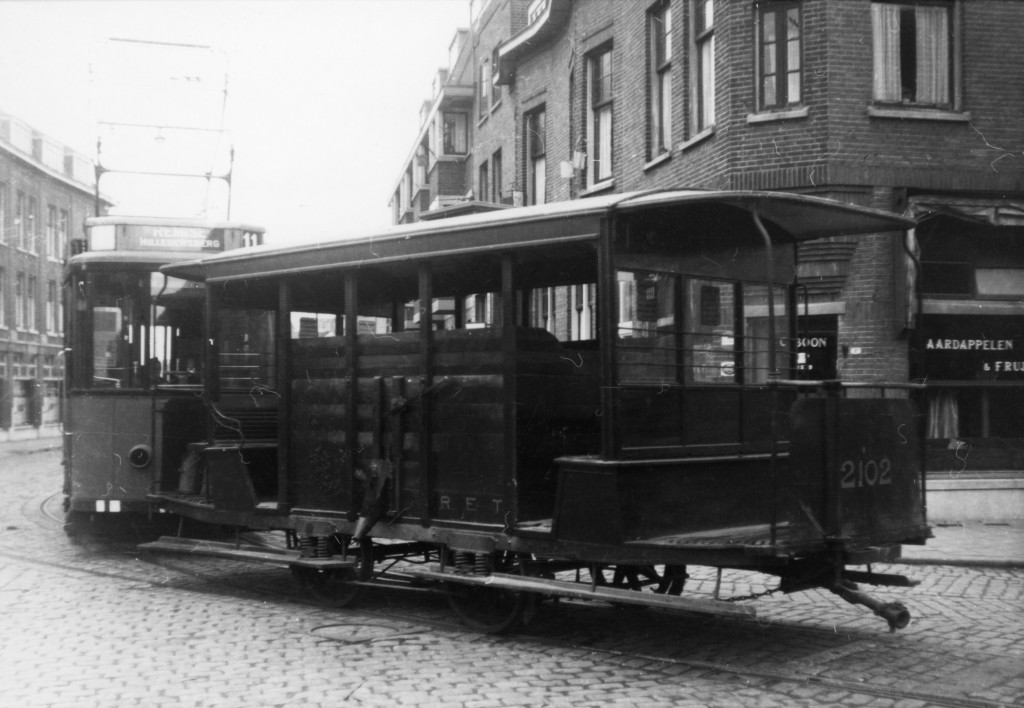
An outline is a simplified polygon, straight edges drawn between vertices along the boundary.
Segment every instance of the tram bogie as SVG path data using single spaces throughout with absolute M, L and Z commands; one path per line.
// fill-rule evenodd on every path
M 795 195 L 679 192 L 611 197 L 415 227 L 362 240 L 207 259 L 164 269 L 172 275 L 206 281 L 211 327 L 206 358 L 207 437 L 194 443 L 205 473 L 201 494 L 158 493 L 153 497 L 164 509 L 203 521 L 283 531 L 292 542 L 360 559 L 358 580 L 348 573 L 293 571 L 320 592 L 336 581 L 346 599 L 373 586 L 374 566 L 405 560 L 401 578 L 440 583 L 463 619 L 486 632 L 511 628 L 536 596 L 582 597 L 642 604 L 735 613 L 725 603 L 683 595 L 687 565 L 748 569 L 778 576 L 784 592 L 822 586 L 881 615 L 894 630 L 909 621 L 904 609 L 868 597 L 853 583 L 906 584 L 905 578 L 850 572 L 845 566 L 893 560 L 900 545 L 926 539 L 919 415 L 899 385 L 852 390 L 836 382 L 795 382 L 794 244 L 812 237 L 900 231 L 910 223 L 891 215 Z

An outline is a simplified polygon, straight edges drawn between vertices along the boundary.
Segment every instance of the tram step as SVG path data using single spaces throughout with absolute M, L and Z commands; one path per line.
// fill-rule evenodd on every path
M 677 596 L 566 581 L 495 573 L 488 575 L 465 575 L 441 570 L 437 565 L 427 568 L 416 568 L 403 570 L 404 574 L 423 579 L 474 585 L 491 588 L 534 593 L 576 599 L 635 605 L 682 611 L 690 611 L 732 616 L 756 616 L 755 607 L 717 600 Z
M 333 570 L 356 567 L 355 559 L 334 557 L 328 558 L 301 558 L 299 550 L 267 547 L 178 537 L 164 536 L 155 541 L 138 545 L 141 550 L 219 557 L 235 560 L 250 561 Z

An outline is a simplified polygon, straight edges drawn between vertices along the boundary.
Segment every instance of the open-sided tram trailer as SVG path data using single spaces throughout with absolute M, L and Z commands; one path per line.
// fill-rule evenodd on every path
M 169 511 L 211 523 L 286 531 L 287 549 L 164 538 L 149 547 L 285 563 L 313 591 L 346 604 L 401 559 L 399 578 L 438 581 L 465 622 L 488 632 L 512 627 L 535 597 L 562 596 L 750 615 L 751 606 L 680 595 L 689 565 L 756 570 L 779 577 L 783 592 L 821 587 L 870 608 L 895 630 L 910 622 L 904 605 L 877 601 L 855 584 L 908 585 L 906 577 L 873 573 L 870 564 L 895 560 L 901 543 L 920 544 L 929 536 L 925 515 L 920 418 L 904 384 L 871 383 L 870 387 L 795 380 L 797 324 L 796 244 L 814 238 L 879 234 L 898 239 L 913 222 L 891 214 L 806 196 L 779 193 L 672 191 L 615 195 L 397 227 L 359 239 L 228 253 L 165 268 L 167 273 L 207 284 L 206 438 L 192 448 L 202 460 L 201 482 L 163 479 L 154 498 Z M 276 420 L 276 436 L 254 433 Z

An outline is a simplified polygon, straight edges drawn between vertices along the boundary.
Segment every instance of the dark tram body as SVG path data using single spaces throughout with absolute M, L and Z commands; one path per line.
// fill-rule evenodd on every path
M 172 218 L 124 216 L 106 216 L 86 219 L 86 238 L 73 244 L 74 252 L 65 265 L 64 300 L 65 307 L 64 502 L 69 536 L 85 531 L 121 532 L 150 523 L 153 505 L 149 497 L 159 479 L 169 480 L 173 475 L 163 470 L 178 470 L 187 445 L 205 434 L 202 397 L 202 326 L 206 301 L 201 285 L 166 276 L 158 270 L 170 262 L 192 260 L 203 254 L 259 244 L 264 229 L 245 224 Z
M 875 601 L 854 583 L 907 584 L 906 578 L 847 568 L 896 559 L 902 543 L 922 543 L 929 534 L 925 517 L 919 415 L 900 383 L 855 387 L 796 379 L 796 340 L 799 336 L 795 245 L 804 239 L 890 232 L 896 238 L 913 223 L 888 214 L 804 196 L 766 193 L 680 191 L 604 197 L 418 224 L 360 239 L 219 255 L 163 269 L 167 274 L 206 283 L 205 437 L 189 447 L 203 462 L 189 487 L 178 478 L 162 481 L 153 499 L 168 511 L 210 523 L 285 531 L 290 547 L 279 555 L 310 588 L 344 603 L 373 587 L 386 560 L 406 559 L 399 576 L 439 582 L 464 620 L 483 630 L 505 630 L 537 596 L 570 596 L 711 611 L 750 612 L 745 606 L 683 595 L 687 565 L 750 569 L 778 576 L 785 592 L 821 586 L 873 609 L 897 629 L 910 621 L 905 607 Z M 266 552 L 230 544 L 210 549 L 230 557 L 267 557 Z M 150 547 L 167 550 L 196 547 L 167 537 Z

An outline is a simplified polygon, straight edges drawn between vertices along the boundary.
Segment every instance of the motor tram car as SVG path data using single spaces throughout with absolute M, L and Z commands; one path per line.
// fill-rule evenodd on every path
M 206 283 L 205 436 L 191 434 L 202 472 L 187 483 L 163 482 L 151 497 L 164 509 L 202 522 L 282 532 L 288 543 L 275 550 L 238 543 L 211 544 L 167 536 L 147 548 L 280 562 L 313 592 L 343 605 L 387 580 L 437 583 L 464 622 L 492 633 L 514 627 L 538 598 L 563 597 L 735 614 L 754 613 L 750 605 L 683 593 L 689 565 L 742 569 L 778 576 L 783 592 L 822 588 L 875 611 L 895 630 L 910 622 L 907 608 L 870 597 L 857 584 L 907 585 L 906 577 L 873 572 L 870 564 L 895 560 L 904 543 L 920 544 L 928 537 L 921 458 L 921 422 L 905 384 L 800 381 L 795 377 L 800 289 L 796 279 L 796 244 L 821 237 L 903 234 L 914 222 L 890 214 L 807 196 L 754 192 L 669 191 L 623 194 L 426 222 L 336 242 L 222 254 L 162 268 L 167 277 Z
M 263 228 L 237 223 L 214 223 L 189 219 L 107 216 L 86 219 L 85 240 L 75 242 L 65 269 L 65 310 L 64 501 L 68 533 L 73 536 L 85 530 L 114 531 L 147 520 L 153 507 L 147 496 L 160 489 L 161 480 L 176 479 L 189 442 L 202 435 L 202 331 L 205 303 L 202 285 L 162 274 L 158 269 L 165 264 L 262 242 Z

